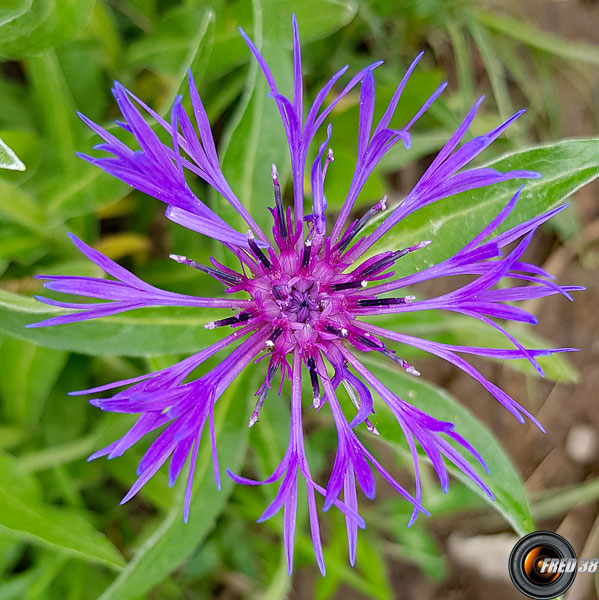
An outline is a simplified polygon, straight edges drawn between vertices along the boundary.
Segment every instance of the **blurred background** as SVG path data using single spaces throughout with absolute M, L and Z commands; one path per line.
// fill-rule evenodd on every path
M 268 179 L 272 154 L 279 154 L 280 139 L 262 135 L 279 126 L 271 99 L 251 96 L 257 73 L 237 29 L 240 25 L 263 43 L 268 56 L 283 55 L 272 67 L 284 82 L 290 80 L 291 11 L 297 12 L 303 46 L 305 85 L 309 98 L 342 66 L 350 63 L 352 72 L 381 57 L 386 63 L 376 71 L 378 107 L 388 101 L 406 66 L 422 48 L 427 52 L 400 101 L 397 122 L 405 122 L 444 78 L 450 82 L 447 92 L 416 125 L 412 150 L 393 150 L 375 172 L 360 198 L 364 208 L 386 193 L 394 200 L 406 193 L 479 95 L 487 96 L 471 133 L 482 134 L 523 106 L 529 110 L 484 156 L 486 161 L 511 150 L 572 136 L 596 137 L 599 123 L 599 2 L 592 0 L 475 1 L 471 0 L 305 0 L 279 2 L 275 20 L 267 2 L 181 0 L 5 0 L 0 5 L 0 137 L 27 167 L 25 171 L 0 171 L 0 292 L 9 300 L 41 292 L 36 273 L 98 275 L 67 241 L 70 230 L 156 286 L 196 294 L 206 280 L 166 259 L 170 251 L 200 259 L 215 250 L 197 235 L 166 221 L 161 203 L 132 190 L 75 157 L 98 143 L 76 116 L 76 110 L 107 126 L 119 115 L 109 87 L 115 78 L 164 115 L 178 92 L 185 93 L 185 69 L 193 70 L 234 188 L 252 160 L 258 177 Z M 360 501 L 369 528 L 359 534 L 357 568 L 349 568 L 343 519 L 331 512 L 322 517 L 328 577 L 317 575 L 305 519 L 297 529 L 295 574 L 288 578 L 282 549 L 282 515 L 260 526 L 254 522 L 274 490 L 226 486 L 219 496 L 205 468 L 194 520 L 168 541 L 162 533 L 181 524 L 181 503 L 161 471 L 131 503 L 118 505 L 133 480 L 141 446 L 115 461 L 84 462 L 88 455 L 125 432 L 130 420 L 99 411 L 66 392 L 131 376 L 171 364 L 195 346 L 184 317 L 169 327 L 155 313 L 151 357 L 144 351 L 139 324 L 104 324 L 106 335 L 91 340 L 85 328 L 41 333 L 37 343 L 19 333 L 23 324 L 0 310 L 0 514 L 0 599 L 162 599 L 308 598 L 505 599 L 521 597 L 509 582 L 505 560 L 518 537 L 504 516 L 456 479 L 445 496 L 425 471 L 426 504 L 434 515 L 406 530 L 408 507 L 381 485 L 375 502 Z M 598 336 L 599 188 L 596 181 L 574 193 L 572 206 L 536 235 L 528 257 L 557 277 L 560 283 L 588 286 L 572 305 L 554 297 L 528 306 L 540 319 L 533 339 L 580 348 L 582 352 L 552 362 L 545 380 L 497 363 L 474 363 L 491 379 L 534 413 L 548 433 L 518 423 L 465 375 L 436 359 L 410 356 L 425 378 L 465 405 L 502 446 L 508 467 L 520 475 L 537 529 L 556 530 L 571 541 L 579 556 L 599 557 L 599 485 Z M 288 416 L 281 400 L 251 433 L 248 452 L 240 441 L 246 418 L 245 383 L 231 396 L 238 429 L 229 430 L 231 461 L 250 472 L 266 473 L 285 447 Z M 332 115 L 335 161 L 327 177 L 327 198 L 332 211 L 341 206 L 354 165 L 359 95 L 357 88 Z M 314 471 L 327 474 L 337 437 L 327 420 L 313 414 L 307 420 Z M 578 600 L 597 597 L 594 576 L 579 577 L 567 597 Z M 382 448 L 404 482 L 413 481 L 409 459 Z M 258 131 L 248 119 L 248 105 L 258 110 L 266 106 Z M 473 333 L 454 323 L 444 339 L 455 340 Z M 37 319 L 33 305 L 24 303 L 25 323 Z M 420 323 L 421 330 L 433 334 L 437 323 Z M 198 181 L 193 183 L 201 197 L 211 197 Z M 599 174 L 597 156 L 588 177 Z

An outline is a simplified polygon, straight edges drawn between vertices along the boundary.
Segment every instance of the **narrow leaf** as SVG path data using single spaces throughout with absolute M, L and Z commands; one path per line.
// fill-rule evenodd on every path
M 27 168 L 25 166 L 10 147 L 0 138 L 0 169 L 16 170 L 23 171 Z
M 454 423 L 457 432 L 467 439 L 482 455 L 490 470 L 490 474 L 485 473 L 476 463 L 475 459 L 469 460 L 473 467 L 477 470 L 496 498 L 494 502 L 473 482 L 459 470 L 447 463 L 448 470 L 480 496 L 502 515 L 518 534 L 522 535 L 533 530 L 533 522 L 529 505 L 523 485 L 515 467 L 487 427 L 460 404 L 458 400 L 444 390 L 422 380 L 407 376 L 383 365 L 380 361 L 368 358 L 364 360 L 375 375 L 388 387 L 405 400 L 425 412 L 438 419 Z M 391 413 L 379 402 L 374 423 L 381 433 L 381 438 L 392 446 L 407 452 L 406 446 L 403 442 L 401 430 Z M 492 402 L 493 398 L 482 398 L 486 401 Z M 514 427 L 520 426 L 515 422 Z

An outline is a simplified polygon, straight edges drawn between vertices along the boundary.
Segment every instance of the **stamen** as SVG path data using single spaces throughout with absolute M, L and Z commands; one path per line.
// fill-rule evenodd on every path
M 258 416 L 261 409 L 265 401 L 267 394 L 268 390 L 265 389 L 261 392 L 259 397 L 249 421 L 248 426 L 250 429 L 258 420 Z
M 272 287 L 272 291 L 273 295 L 277 300 L 281 301 L 285 298 L 281 292 L 282 287 L 278 285 L 273 285 Z
M 258 417 L 261 409 L 264 404 L 266 397 L 271 386 L 278 367 L 278 362 L 273 362 L 272 358 L 267 371 L 267 376 L 262 385 L 259 393 L 259 397 L 249 421 L 248 427 L 252 427 L 258 420 Z
M 313 407 L 317 410 L 321 404 L 320 389 L 318 377 L 316 370 L 315 362 L 313 357 L 308 357 L 306 360 L 306 364 L 308 368 L 313 389 Z
M 382 271 L 392 265 L 394 261 L 391 257 L 386 257 L 374 263 L 368 267 L 360 271 L 360 276 L 366 278 L 379 272 Z
M 396 261 L 409 253 L 423 248 L 431 244 L 431 240 L 425 240 L 410 247 L 395 251 L 390 255 L 379 260 L 366 268 L 360 272 L 360 277 L 368 277 L 382 271 L 392 265 Z
M 252 317 L 252 314 L 247 312 L 242 312 L 237 315 L 227 318 L 211 322 L 204 325 L 205 328 L 210 330 L 223 326 L 233 325 L 247 321 Z
M 406 370 L 406 373 L 416 376 L 420 376 L 421 374 L 418 370 L 406 361 L 397 355 L 396 352 L 388 348 L 383 348 L 385 349 L 380 350 L 381 354 L 389 358 Z
M 349 281 L 344 283 L 334 284 L 331 287 L 333 291 L 340 291 L 350 289 L 356 289 L 361 287 L 363 288 L 367 287 L 368 283 L 366 280 L 358 281 Z
M 274 190 L 275 206 L 279 223 L 280 232 L 282 239 L 287 239 L 288 235 L 285 213 L 278 176 L 278 172 L 275 164 L 272 164 L 272 177 Z
M 365 421 L 367 428 L 367 430 L 373 434 L 374 435 L 379 436 L 380 434 L 376 427 L 367 419 Z
M 241 283 L 241 277 L 230 274 L 223 271 L 222 270 L 207 266 L 192 260 L 184 256 L 174 254 L 170 254 L 169 258 L 180 264 L 184 264 L 190 266 L 207 274 L 211 275 L 220 280 L 231 285 L 235 285 Z
M 272 264 L 269 259 L 259 247 L 256 242 L 251 232 L 248 232 L 248 244 L 255 256 L 262 264 L 267 270 L 271 270 Z
M 272 333 L 270 337 L 266 342 L 266 346 L 270 348 L 273 348 L 275 344 L 276 339 L 283 333 L 283 329 L 281 327 L 277 327 Z
M 338 252 L 339 254 L 345 251 L 345 250 L 357 235 L 374 215 L 378 212 L 386 209 L 387 196 L 384 196 L 379 202 L 372 207 L 361 217 L 356 222 L 350 230 L 346 232 L 345 236 L 343 237 L 338 246 Z
M 305 242 L 302 259 L 302 266 L 303 268 L 307 268 L 309 266 L 311 254 L 311 249 L 312 243 L 310 238 L 308 238 Z
M 392 256 L 394 261 L 404 256 L 409 253 L 429 246 L 433 242 L 430 240 L 424 240 L 410 247 L 395 251 Z
M 374 340 L 367 337 L 363 335 L 356 335 L 355 340 L 359 342 L 365 346 L 372 348 L 372 349 L 381 350 L 382 343 L 378 340 Z
M 325 330 L 328 332 L 338 336 L 342 338 L 346 338 L 348 334 L 348 330 L 344 328 L 338 328 L 332 325 L 327 323 L 325 326 Z
M 361 299 L 357 301 L 357 305 L 360 307 L 388 306 L 406 304 L 411 302 L 415 300 L 415 296 L 407 296 L 403 297 L 395 298 L 365 299 Z

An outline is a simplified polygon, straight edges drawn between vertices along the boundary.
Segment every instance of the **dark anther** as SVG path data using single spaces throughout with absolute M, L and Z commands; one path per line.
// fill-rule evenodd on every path
M 413 296 L 405 296 L 407 297 L 393 298 L 367 299 L 361 299 L 357 301 L 357 305 L 360 307 L 388 306 L 405 304 L 413 300 Z
M 315 362 L 313 357 L 307 357 L 306 363 L 308 367 L 312 385 L 314 394 L 314 397 L 319 397 L 320 393 L 319 382 L 316 370 Z
M 305 244 L 304 247 L 302 259 L 302 266 L 303 268 L 307 268 L 309 264 L 311 255 L 311 241 L 308 239 Z
M 344 283 L 334 284 L 331 287 L 333 291 L 340 291 L 350 289 L 356 289 L 362 287 L 366 287 L 364 281 L 349 281 Z
M 274 362 L 270 362 L 272 363 L 268 365 L 267 374 L 268 386 L 270 387 L 272 383 L 274 377 L 278 368 L 278 363 Z
M 271 270 L 272 264 L 269 259 L 259 247 L 253 238 L 248 239 L 248 243 L 253 253 L 267 270 Z
M 224 272 L 218 269 L 202 265 L 199 265 L 199 269 L 205 273 L 210 274 L 224 282 L 233 285 L 240 283 L 241 279 L 235 276 Z
M 279 327 L 275 328 L 277 329 L 274 329 L 270 337 L 266 342 L 266 346 L 273 348 L 277 338 L 283 333 L 283 329 Z
M 403 248 L 405 249 L 398 250 L 393 253 L 392 256 L 393 261 L 397 260 L 402 257 L 408 254 L 411 250 L 410 248 Z
M 420 376 L 420 372 L 413 366 L 397 355 L 395 351 L 385 347 L 379 350 L 381 354 L 392 360 L 406 370 L 407 373 L 416 376 Z
M 410 248 L 406 248 L 394 252 L 388 256 L 382 258 L 360 272 L 360 276 L 365 278 L 377 273 L 387 268 L 392 265 L 395 261 L 409 253 L 411 249 Z
M 232 285 L 240 284 L 241 280 L 241 276 L 227 273 L 219 269 L 207 266 L 180 255 L 171 254 L 170 258 L 181 264 L 185 264 L 205 273 L 211 275 L 225 283 Z
M 268 368 L 266 377 L 257 394 L 259 396 L 249 422 L 249 427 L 252 427 L 258 420 L 258 416 L 267 396 L 269 389 L 271 388 L 272 382 L 278 368 L 278 363 L 271 361 Z
M 215 321 L 210 324 L 212 328 L 231 325 L 248 321 L 252 317 L 251 313 L 243 312 L 235 316 Z
M 360 277 L 366 278 L 379 272 L 387 268 L 393 264 L 394 260 L 390 257 L 386 257 L 374 263 L 361 271 L 360 272 Z
M 275 285 L 273 285 L 272 290 L 273 296 L 278 300 L 283 300 L 284 298 L 282 293 L 281 292 L 281 286 Z
M 325 326 L 325 331 L 326 331 L 335 335 L 343 338 L 347 337 L 348 333 L 347 329 L 342 328 L 338 328 L 332 325 L 327 323 Z
M 361 335 L 356 335 L 355 338 L 356 340 L 365 346 L 372 348 L 377 350 L 381 348 L 381 344 L 377 339 L 376 341 L 368 338 L 368 337 Z
M 395 351 L 385 347 L 386 348 L 384 348 L 380 350 L 381 354 L 389 358 L 395 362 L 397 362 L 401 360 L 397 355 Z
M 338 246 L 339 253 L 345 252 L 345 250 L 357 235 L 369 221 L 372 216 L 382 209 L 384 210 L 386 203 L 386 197 L 369 209 L 363 216 L 359 218 L 353 226 L 342 239 Z
M 275 165 L 273 163 L 272 168 L 272 175 L 274 191 L 275 203 L 276 210 L 279 223 L 281 237 L 285 240 L 288 236 L 285 211 L 282 199 L 282 195 L 278 178 L 278 173 Z

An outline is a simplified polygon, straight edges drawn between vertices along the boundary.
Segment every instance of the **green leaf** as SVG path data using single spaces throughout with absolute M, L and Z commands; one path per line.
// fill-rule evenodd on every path
M 48 349 L 26 341 L 4 336 L 0 344 L 0 363 L 2 367 L 0 374 L 0 393 L 3 398 L 3 414 L 8 421 L 20 423 L 34 422 L 38 419 L 50 390 L 56 381 L 66 362 L 67 353 Z
M 71 159 L 74 165 L 79 163 L 74 172 L 48 184 L 47 188 L 40 192 L 48 213 L 64 219 L 85 215 L 115 203 L 131 192 L 131 188 L 119 180 L 108 175 L 100 169 L 89 164 L 85 164 L 79 159 L 75 157 Z M 89 142 L 82 147 L 89 147 Z
M 93 526 L 78 513 L 70 509 L 56 507 L 43 503 L 39 497 L 39 486 L 33 476 L 21 470 L 16 460 L 2 454 L 0 461 L 0 531 L 8 532 L 17 539 L 21 539 L 46 546 L 91 562 L 103 564 L 113 568 L 121 566 L 124 562 L 119 552 L 103 534 L 95 530 Z
M 477 46 L 488 75 L 493 93 L 500 117 L 504 119 L 508 118 L 509 114 L 514 113 L 513 108 L 509 93 L 508 86 L 506 79 L 505 67 L 498 57 L 497 52 L 486 29 L 482 27 L 475 21 L 469 20 L 468 26 L 473 39 Z
M 396 519 L 392 519 L 391 526 L 393 534 L 399 541 L 386 550 L 395 557 L 403 561 L 416 565 L 431 579 L 435 581 L 442 581 L 447 575 L 447 560 L 437 542 L 422 525 L 416 524 L 410 528 L 406 527 Z
M 38 234 L 43 235 L 47 228 L 45 216 L 43 211 L 29 194 L 15 185 L 4 180 L 0 179 L 0 218 L 5 221 L 16 223 Z
M 569 486 L 540 490 L 536 492 L 533 498 L 532 509 L 534 515 L 537 520 L 542 520 L 554 517 L 558 515 L 570 512 L 573 508 L 599 500 L 599 479 L 595 477 L 586 481 Z
M 397 263 L 396 274 L 403 276 L 437 263 L 451 256 L 478 233 L 499 213 L 516 191 L 522 181 L 513 181 L 466 192 L 443 199 L 419 210 L 405 218 L 383 237 L 373 250 L 377 252 L 402 248 L 429 238 L 433 243 L 425 249 L 410 254 Z M 484 165 L 502 171 L 523 169 L 541 172 L 544 178 L 527 181 L 518 203 L 499 231 L 503 231 L 558 206 L 581 187 L 596 179 L 599 174 L 599 139 L 580 139 L 563 141 L 513 152 Z M 367 232 L 371 232 L 379 222 L 390 213 L 386 212 L 369 226 Z
M 292 586 L 292 579 L 289 575 L 288 570 L 286 552 L 284 546 L 280 545 L 280 557 L 278 565 L 274 575 L 268 583 L 268 585 L 265 589 L 261 590 L 258 597 L 262 600 L 277 600 L 288 597 L 290 591 Z
M 325 38 L 350 22 L 357 13 L 358 3 L 354 0 L 284 0 L 280 5 L 286 5 L 284 12 L 281 12 L 282 18 L 277 25 L 282 31 L 286 39 L 285 45 L 291 47 L 291 37 L 289 33 L 291 29 L 291 12 L 295 13 L 298 21 L 298 26 L 302 43 Z
M 26 471 L 38 471 L 50 468 L 87 457 L 94 451 L 97 446 L 97 436 L 93 434 L 58 446 L 49 447 L 33 453 L 23 455 L 20 459 L 21 468 Z
M 491 501 L 481 489 L 458 469 L 447 463 L 447 468 L 456 477 L 462 481 L 500 513 L 520 536 L 533 530 L 533 522 L 529 505 L 522 482 L 513 464 L 487 427 L 475 417 L 452 396 L 444 390 L 422 380 L 408 376 L 382 365 L 380 361 L 364 356 L 363 361 L 382 382 L 405 400 L 435 418 L 454 423 L 458 433 L 466 438 L 481 454 L 490 469 L 490 474 L 486 474 L 476 463 L 474 457 L 469 461 L 492 491 L 497 500 Z M 379 430 L 382 439 L 393 447 L 407 452 L 407 447 L 401 436 L 401 429 L 388 409 L 379 402 L 374 423 Z M 485 398 L 488 402 L 494 400 Z
M 193 8 L 186 6 L 178 6 L 169 11 L 156 23 L 153 32 L 133 42 L 128 48 L 128 60 L 133 66 L 153 69 L 157 72 L 168 76 L 172 81 L 169 93 L 165 94 L 168 102 L 172 102 L 172 97 L 186 77 L 186 68 L 191 67 L 195 75 L 199 75 L 196 63 L 209 56 L 211 51 L 215 17 L 213 11 L 205 7 Z
M 185 96 L 189 95 L 187 83 L 187 70 L 190 69 L 193 75 L 196 85 L 200 86 L 212 52 L 214 36 L 215 22 L 215 16 L 213 10 L 205 9 L 199 28 L 195 31 L 190 45 L 185 55 L 185 59 L 179 67 L 173 86 L 172 91 Z M 188 97 L 189 104 L 191 104 Z
M 183 523 L 182 509 L 185 486 L 184 478 L 179 482 L 178 499 L 156 531 L 145 541 L 133 558 L 113 583 L 101 596 L 101 600 L 127 600 L 142 596 L 167 576 L 194 552 L 209 533 L 227 502 L 233 488 L 233 481 L 226 475 L 222 480 L 222 489 L 219 493 L 215 487 L 210 446 L 206 432 L 200 448 L 193 487 L 193 493 L 188 524 Z M 220 465 L 235 471 L 240 469 L 245 457 L 248 436 L 247 419 L 249 413 L 251 395 L 246 393 L 252 376 L 245 374 L 238 378 L 216 404 L 215 426 Z
M 31 56 L 47 48 L 59 45 L 81 33 L 84 29 L 91 15 L 95 0 L 34 0 L 29 2 L 27 8 L 16 12 L 11 20 L 0 22 L 0 56 L 18 57 Z
M 5 169 L 12 170 L 23 171 L 27 168 L 25 166 L 10 147 L 0 138 L 0 169 Z
M 107 318 L 46 328 L 25 328 L 26 324 L 56 316 L 66 311 L 51 308 L 31 298 L 0 290 L 0 331 L 21 339 L 32 341 L 46 347 L 94 355 L 108 354 L 113 355 L 143 356 L 196 351 L 217 339 L 216 333 L 207 331 L 203 326 L 215 318 L 214 310 L 179 307 L 149 308 L 113 316 Z
M 494 13 L 479 13 L 477 19 L 489 28 L 502 35 L 510 37 L 528 46 L 564 59 L 599 64 L 599 46 L 568 40 L 552 34 L 541 31 L 535 27 L 520 20 Z
M 5 0 L 0 8 L 0 27 L 2 27 L 14 20 L 18 18 L 30 8 L 32 0 Z
M 17 184 L 21 184 L 28 181 L 34 177 L 40 165 L 41 157 L 41 141 L 37 134 L 30 130 L 19 127 L 12 129 L 0 129 L 0 136 L 4 144 L 9 147 L 23 164 L 23 168 L 18 172 L 4 173 L 2 174 L 7 180 Z M 0 97 L 5 98 L 5 97 L 0 89 Z
M 385 559 L 386 552 L 384 551 L 381 538 L 377 536 L 370 535 L 368 530 L 359 534 L 357 539 L 356 560 L 356 568 L 349 568 L 347 554 L 347 540 L 344 520 L 337 512 L 332 517 L 334 523 L 327 548 L 326 559 L 327 573 L 326 577 L 317 579 L 314 595 L 316 600 L 324 600 L 338 596 L 337 591 L 342 583 L 346 584 L 368 598 L 376 598 L 382 600 L 390 600 L 394 596 Z
M 368 320 L 381 326 L 434 341 L 445 343 L 470 346 L 474 340 L 475 345 L 493 348 L 514 348 L 513 344 L 501 333 L 492 327 L 471 318 L 453 314 L 447 314 L 440 311 L 431 312 L 418 314 L 414 313 L 384 316 L 384 323 L 379 316 Z M 574 383 L 578 381 L 579 374 L 568 358 L 567 353 L 559 353 L 548 356 L 542 356 L 537 358 L 545 373 L 545 377 L 549 380 L 564 383 Z M 504 328 L 527 348 L 548 348 L 555 347 L 555 343 L 550 342 L 534 332 L 532 327 L 519 324 L 508 323 Z M 506 367 L 534 376 L 536 371 L 526 359 L 508 360 L 493 360 Z M 402 350 L 402 356 L 429 356 L 424 352 L 405 346 Z M 554 302 L 568 302 L 558 296 Z
M 29 59 L 28 64 L 30 81 L 37 109 L 43 123 L 44 131 L 53 150 L 49 158 L 55 161 L 63 172 L 70 172 L 80 164 L 74 160 L 76 133 L 83 130 L 83 126 L 77 129 L 78 124 L 74 103 L 55 52 L 47 49 L 44 53 Z
M 468 110 L 472 104 L 474 97 L 475 80 L 474 79 L 473 58 L 469 40 L 465 34 L 462 23 L 450 19 L 446 26 L 453 50 L 455 60 L 458 83 L 458 89 L 461 100 L 461 105 L 463 110 Z
M 267 33 L 277 35 L 281 34 L 281 49 L 288 50 L 292 47 L 291 36 L 291 15 L 293 11 L 296 15 L 302 44 L 324 38 L 333 33 L 351 21 L 357 12 L 357 3 L 353 0 L 279 0 L 276 4 L 276 12 L 280 15 L 273 23 L 273 29 Z M 246 0 L 238 0 L 234 2 L 227 2 L 224 8 L 218 12 L 212 58 L 207 68 L 206 78 L 209 80 L 218 79 L 235 67 L 253 59 L 237 28 L 241 26 L 245 31 L 250 32 L 252 25 L 251 3 Z
M 287 143 L 280 117 L 274 100 L 267 95 L 269 91 L 264 77 L 254 59 L 250 66 L 245 92 L 236 116 L 232 120 L 225 136 L 225 149 L 222 162 L 223 170 L 241 202 L 265 232 L 271 221 L 271 215 L 265 208 L 273 203 L 271 164 L 276 162 L 283 182 L 288 171 L 288 156 Z M 288 32 L 283 32 L 279 26 L 281 18 L 281 4 L 272 0 L 254 0 L 254 30 L 253 39 L 272 71 L 279 88 L 283 93 L 291 88 L 291 64 L 289 52 L 281 46 L 282 37 L 288 38 Z M 236 211 L 221 199 L 221 209 L 225 219 L 239 229 L 247 228 Z M 269 34 L 263 38 L 264 30 Z

